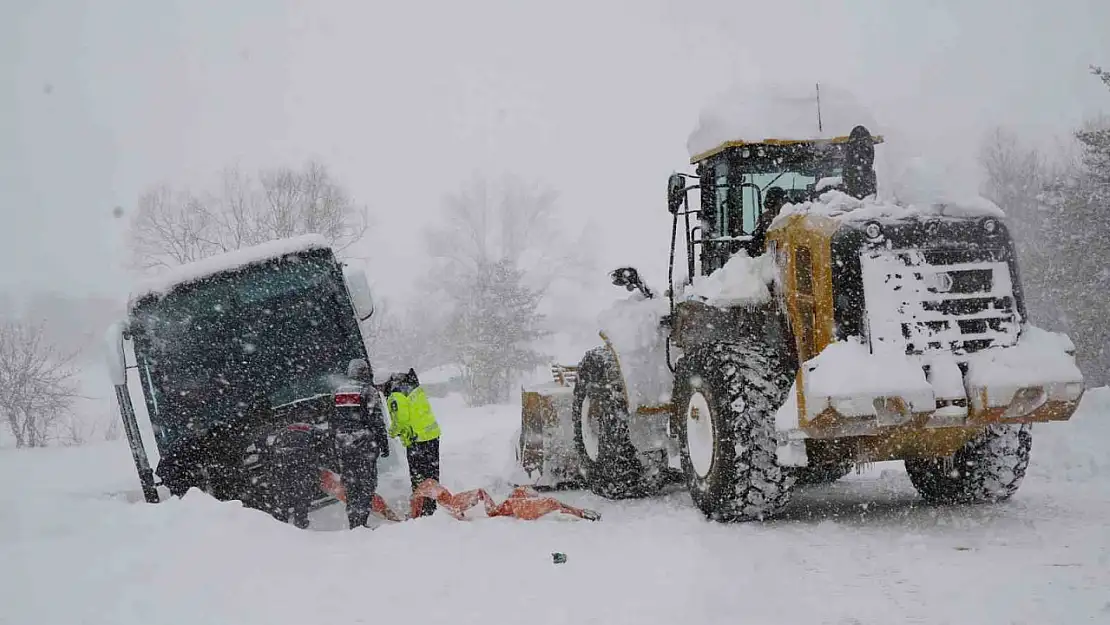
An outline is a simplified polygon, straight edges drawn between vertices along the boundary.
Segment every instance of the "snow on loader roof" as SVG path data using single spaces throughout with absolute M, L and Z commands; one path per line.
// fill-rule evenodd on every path
M 864 125 L 874 133 L 878 126 L 870 111 L 863 106 L 847 91 L 820 84 L 820 125 L 818 115 L 818 93 L 816 84 L 800 85 L 773 84 L 743 85 L 738 84 L 721 92 L 711 99 L 700 113 L 697 125 L 688 138 L 687 147 L 692 162 L 697 162 L 730 145 L 799 141 L 846 140 L 849 132 L 858 125 Z
M 330 247 L 326 239 L 319 234 L 308 234 L 284 239 L 279 239 L 205 258 L 173 268 L 139 283 L 128 300 L 130 304 L 150 294 L 165 294 L 180 285 L 201 280 L 213 275 L 288 254 L 296 253 L 314 249 L 325 249 Z

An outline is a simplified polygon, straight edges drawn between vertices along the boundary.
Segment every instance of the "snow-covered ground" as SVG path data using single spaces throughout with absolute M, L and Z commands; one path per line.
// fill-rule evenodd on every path
M 761 524 L 723 525 L 705 521 L 680 491 L 645 501 L 609 502 L 579 491 L 559 495 L 567 502 L 599 510 L 604 518 L 596 523 L 549 517 L 534 522 L 479 518 L 460 523 L 444 515 L 356 532 L 340 531 L 344 518 L 339 505 L 315 514 L 313 531 L 299 531 L 254 511 L 196 494 L 158 505 L 142 504 L 126 446 L 119 441 L 69 449 L 0 450 L 0 624 L 161 624 L 453 623 L 575 624 L 786 623 L 1110 623 L 1110 388 L 1091 391 L 1073 422 L 1035 427 L 1032 468 L 1021 491 L 1006 505 L 939 508 L 920 502 L 899 463 L 886 463 L 830 486 L 801 491 L 783 519 Z M 444 431 L 443 481 L 452 490 L 484 486 L 496 497 L 505 496 L 518 406 L 470 409 L 453 397 L 436 402 Z M 403 474 L 384 481 L 390 499 L 403 498 Z M 552 564 L 554 551 L 567 553 L 566 564 Z

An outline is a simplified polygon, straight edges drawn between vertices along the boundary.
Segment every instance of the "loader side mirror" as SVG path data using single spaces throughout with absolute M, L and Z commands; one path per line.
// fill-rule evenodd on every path
M 364 321 L 372 316 L 375 310 L 373 296 L 365 272 L 361 269 L 355 268 L 348 265 L 343 268 L 344 277 L 357 316 L 359 321 Z
M 114 386 L 126 385 L 127 381 L 126 374 L 126 359 L 124 347 L 124 322 L 118 321 L 109 326 L 105 336 L 106 346 L 106 361 L 108 373 L 111 381 Z
M 861 199 L 876 193 L 876 177 L 874 168 L 875 150 L 875 141 L 866 127 L 859 125 L 852 130 L 849 136 L 849 140 L 845 148 L 845 162 L 842 175 L 842 183 L 848 195 Z
M 639 290 L 648 298 L 652 298 L 653 294 L 642 281 L 634 267 L 623 267 L 615 270 L 610 273 L 612 284 L 623 287 L 629 291 Z
M 671 214 L 676 214 L 681 207 L 685 198 L 685 181 L 683 175 L 676 173 L 672 173 L 668 180 L 668 209 Z

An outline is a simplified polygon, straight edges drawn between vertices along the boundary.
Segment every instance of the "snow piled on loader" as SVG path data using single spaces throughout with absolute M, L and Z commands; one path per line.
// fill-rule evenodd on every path
M 765 254 L 753 258 L 745 254 L 737 254 L 732 257 L 717 271 L 708 276 L 699 276 L 681 293 L 684 299 L 698 301 L 714 306 L 725 308 L 763 303 L 769 301 L 771 297 L 769 287 L 775 277 L 775 268 L 773 256 Z
M 1074 344 L 1066 334 L 1051 332 L 1032 325 L 1025 325 L 1017 345 L 1004 349 L 990 349 L 972 353 L 968 357 L 968 385 L 975 386 L 1020 388 L 1031 385 L 1042 384 L 1047 380 L 1078 383 L 1083 377 L 1074 360 Z
M 845 389 L 851 389 L 854 394 L 879 396 L 891 393 L 927 394 L 932 399 L 932 388 L 926 378 L 920 361 L 904 354 L 892 353 L 874 353 L 857 337 L 849 337 L 849 340 L 830 343 L 820 354 L 806 362 L 805 390 L 807 396 L 835 397 L 842 394 Z
M 865 125 L 872 134 L 879 134 L 876 122 L 870 111 L 846 90 L 822 83 L 820 87 L 820 125 L 818 113 L 818 92 L 815 84 L 736 84 L 722 91 L 709 101 L 700 113 L 697 125 L 688 138 L 687 148 L 691 158 L 730 142 L 740 141 L 752 143 L 770 140 L 796 140 L 829 139 L 848 135 L 856 125 Z
M 996 204 L 982 197 L 974 196 L 959 198 L 923 194 L 922 197 L 941 197 L 941 200 L 926 200 L 919 203 L 908 203 L 869 196 L 861 200 L 838 190 L 830 190 L 823 193 L 814 201 L 784 205 L 770 227 L 774 228 L 782 224 L 790 217 L 796 215 L 810 215 L 826 217 L 841 221 L 886 221 L 903 219 L 916 216 L 925 217 L 987 217 L 1002 218 L 1006 215 Z
M 615 350 L 627 390 L 630 411 L 642 406 L 658 406 L 669 402 L 673 386 L 673 375 L 667 365 L 667 332 L 662 325 L 663 317 L 669 313 L 669 301 L 662 297 L 647 298 L 638 292 L 615 303 L 598 315 L 598 325 L 602 335 Z M 754 258 L 739 254 L 730 259 L 721 269 L 708 276 L 699 276 L 689 285 L 678 287 L 676 300 L 697 301 L 705 304 L 724 308 L 763 303 L 770 300 L 769 285 L 774 278 L 775 267 L 769 254 Z M 674 363 L 681 355 L 681 351 L 672 344 L 669 358 Z
M 662 325 L 662 318 L 669 313 L 669 300 L 659 297 L 647 298 L 638 292 L 629 297 L 618 301 L 598 315 L 598 325 L 602 335 L 616 352 L 620 368 L 625 381 L 630 412 L 641 406 L 656 406 L 669 401 L 673 383 L 673 377 L 667 365 L 666 343 L 668 335 Z M 671 358 L 675 359 L 678 354 L 672 353 Z

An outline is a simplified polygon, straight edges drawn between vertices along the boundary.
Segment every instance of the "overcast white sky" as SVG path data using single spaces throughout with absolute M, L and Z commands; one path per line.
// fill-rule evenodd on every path
M 125 219 L 112 218 L 114 205 L 129 211 L 144 186 L 161 181 L 204 185 L 225 165 L 298 164 L 310 155 L 322 158 L 376 217 L 376 230 L 364 246 L 371 274 L 386 295 L 401 294 L 420 269 L 419 226 L 434 217 L 440 197 L 474 173 L 510 171 L 542 180 L 560 191 L 567 222 L 609 226 L 599 271 L 621 262 L 638 262 L 651 276 L 664 276 L 670 223 L 664 204 L 665 176 L 687 166 L 686 139 L 706 98 L 732 81 L 787 76 L 846 87 L 875 112 L 896 156 L 923 154 L 970 174 L 979 134 L 991 123 L 1013 123 L 1042 138 L 1066 131 L 1083 116 L 1110 107 L 1105 91 L 1087 72 L 1088 63 L 1110 64 L 1110 3 L 1103 0 L 940 0 L 926 3 L 805 0 L 781 2 L 633 0 L 540 2 L 486 0 L 410 2 L 255 0 L 3 0 L 0 16 L 0 288 L 44 287 L 124 296 L 130 283 L 123 268 Z

